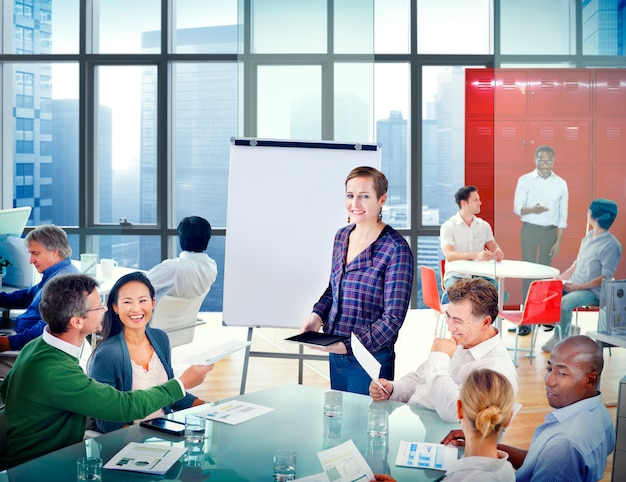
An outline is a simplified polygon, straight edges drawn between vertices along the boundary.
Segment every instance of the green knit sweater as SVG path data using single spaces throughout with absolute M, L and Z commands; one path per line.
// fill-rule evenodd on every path
M 184 396 L 178 381 L 173 379 L 161 385 L 149 389 L 123 392 L 88 377 L 80 366 L 78 359 L 46 343 L 42 336 L 25 345 L 13 368 L 0 387 L 0 395 L 6 404 L 7 450 L 0 458 L 0 469 L 10 467 L 82 440 L 85 432 L 87 417 L 123 422 L 142 418 L 164 406 L 171 404 Z

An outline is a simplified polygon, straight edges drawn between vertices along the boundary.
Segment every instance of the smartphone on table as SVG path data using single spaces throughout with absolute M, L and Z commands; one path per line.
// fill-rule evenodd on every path
M 162 432 L 172 435 L 177 435 L 179 436 L 184 434 L 185 427 L 184 423 L 169 419 L 165 418 L 153 418 L 155 419 L 145 420 L 140 422 L 140 427 L 148 428 Z

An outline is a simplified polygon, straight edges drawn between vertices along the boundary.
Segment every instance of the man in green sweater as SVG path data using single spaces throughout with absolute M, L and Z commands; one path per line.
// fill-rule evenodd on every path
M 48 324 L 42 336 L 28 343 L 22 350 L 13 368 L 0 386 L 0 396 L 5 403 L 7 438 L 6 451 L 0 458 L 0 469 L 11 467 L 47 453 L 81 441 L 84 435 L 87 417 L 123 422 L 141 418 L 184 397 L 186 390 L 202 383 L 213 366 L 193 365 L 179 377 L 150 389 L 124 392 L 89 378 L 79 365 L 79 358 L 85 337 L 101 330 L 101 322 L 106 306 L 102 304 L 97 288 L 97 282 L 88 275 L 70 274 L 55 277 L 45 286 L 39 307 L 43 318 Z

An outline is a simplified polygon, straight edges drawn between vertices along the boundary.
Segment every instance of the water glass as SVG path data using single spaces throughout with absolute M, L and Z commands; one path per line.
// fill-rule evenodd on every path
M 98 259 L 98 255 L 93 253 L 81 253 L 80 256 L 81 267 L 80 270 L 82 273 L 87 274 L 94 277 L 96 276 L 97 265 Z
M 327 391 L 324 396 L 324 416 L 332 418 L 341 418 L 342 414 L 343 393 L 339 391 Z
M 102 467 L 103 463 L 101 458 L 95 457 L 82 457 L 77 460 L 77 481 L 102 481 Z
M 273 458 L 274 467 L 273 478 L 274 482 L 283 482 L 296 480 L 296 452 L 291 449 L 277 449 L 274 451 Z
M 185 446 L 192 447 L 197 451 L 204 451 L 204 434 L 206 430 L 206 418 L 201 415 L 188 414 L 190 415 L 185 415 Z
M 388 429 L 388 414 L 385 410 L 375 409 L 370 409 L 368 413 L 368 431 L 367 429 L 368 436 L 376 438 L 386 437 Z

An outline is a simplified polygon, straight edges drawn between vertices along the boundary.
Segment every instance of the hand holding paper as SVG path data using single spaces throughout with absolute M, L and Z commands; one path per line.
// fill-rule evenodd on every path
M 355 335 L 353 332 L 351 335 L 351 343 L 353 354 L 359 363 L 374 382 L 388 395 L 391 395 L 378 380 L 380 373 L 381 364 L 376 360 Z

